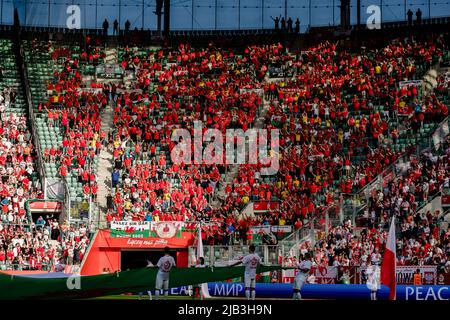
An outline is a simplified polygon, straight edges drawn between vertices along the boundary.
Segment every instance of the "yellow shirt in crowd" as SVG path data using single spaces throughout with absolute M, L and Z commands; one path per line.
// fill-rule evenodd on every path
M 125 201 L 124 205 L 124 209 L 127 210 L 131 210 L 132 207 L 132 203 L 131 202 L 127 200 L 128 201 Z
M 381 72 L 381 68 L 378 64 L 375 68 L 375 72 L 376 74 L 380 74 Z

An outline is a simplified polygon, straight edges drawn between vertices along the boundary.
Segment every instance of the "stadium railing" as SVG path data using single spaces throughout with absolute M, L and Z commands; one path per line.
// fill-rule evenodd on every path
M 53 268 L 53 264 L 51 263 L 41 263 L 39 268 L 37 267 L 31 268 L 29 262 L 19 263 L 14 263 L 4 262 L 0 261 L 0 271 L 46 271 L 50 272 Z
M 288 254 L 291 256 L 299 256 L 299 248 L 302 243 L 309 241 L 310 243 L 314 243 L 316 239 L 317 233 L 313 220 L 310 220 L 308 223 L 298 230 L 297 230 L 278 243 L 280 247 L 283 255 Z
M 286 244 L 293 243 L 297 243 L 302 241 L 309 237 L 311 234 L 311 230 L 312 222 L 310 221 L 305 225 L 300 228 L 301 229 L 296 230 L 289 235 L 284 238 L 280 243 Z

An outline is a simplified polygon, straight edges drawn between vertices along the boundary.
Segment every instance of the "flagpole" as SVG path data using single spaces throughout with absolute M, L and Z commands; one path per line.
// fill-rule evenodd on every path
M 198 228 L 197 247 L 197 255 L 196 253 L 197 262 L 196 264 L 198 267 L 201 256 L 204 260 L 204 252 L 203 247 L 201 229 L 202 231 L 202 224 L 203 220 L 198 223 Z M 212 296 L 210 296 L 207 283 L 203 283 L 201 284 L 200 285 L 200 289 L 202 297 L 206 298 L 210 298 Z
M 393 216 L 391 222 L 390 226 L 384 254 L 381 269 L 381 283 L 389 287 L 390 290 L 389 297 L 390 300 L 396 300 L 396 245 L 395 222 L 395 216 Z

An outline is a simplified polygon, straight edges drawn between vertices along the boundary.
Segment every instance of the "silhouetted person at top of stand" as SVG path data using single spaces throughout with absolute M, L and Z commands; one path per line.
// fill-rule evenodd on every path
M 410 8 L 407 13 L 408 19 L 408 26 L 412 26 L 413 17 L 413 13 Z
M 108 33 L 109 24 L 106 18 L 105 19 L 102 26 L 103 26 L 103 31 L 104 35 L 107 35 Z
M 113 35 L 119 34 L 118 33 L 118 26 L 119 24 L 116 18 L 113 23 Z
M 284 17 L 281 19 L 281 29 L 286 30 L 286 21 Z
M 420 9 L 421 8 L 419 8 L 416 13 L 416 21 L 419 26 L 421 23 L 422 17 L 422 13 Z
M 297 18 L 295 24 L 295 33 L 299 34 L 298 33 L 300 32 L 300 22 L 299 18 Z
M 277 31 L 279 28 L 279 24 L 280 20 L 279 17 L 273 18 L 271 15 L 271 18 L 274 22 L 274 27 Z
M 293 21 L 290 16 L 288 20 L 287 19 L 287 24 L 288 32 L 291 33 L 293 32 Z
M 128 33 L 130 29 L 130 26 L 131 24 L 129 20 L 126 20 L 125 25 L 125 32 Z

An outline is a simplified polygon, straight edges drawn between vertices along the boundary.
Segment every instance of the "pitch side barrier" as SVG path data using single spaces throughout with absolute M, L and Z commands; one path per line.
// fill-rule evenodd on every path
M 352 284 L 348 285 L 340 284 L 333 284 L 329 285 L 321 284 L 305 284 L 301 291 L 302 299 L 347 300 L 370 300 L 370 289 L 365 285 Z M 408 301 L 446 301 L 450 300 L 450 286 L 442 285 L 424 285 L 420 286 L 408 285 L 397 285 L 397 300 Z M 256 296 L 260 298 L 270 298 L 291 299 L 293 294 L 293 289 L 292 284 L 288 284 L 256 283 Z M 245 288 L 243 283 L 233 283 L 215 282 L 213 283 L 208 283 L 209 292 L 211 296 L 218 297 L 245 297 Z M 189 295 L 190 291 L 188 287 L 178 287 L 169 290 L 170 295 Z M 388 300 L 389 294 L 389 289 L 385 286 L 381 286 L 377 293 L 377 300 Z
M 370 289 L 365 285 L 351 284 L 347 285 L 343 284 L 333 284 L 329 285 L 321 284 L 305 284 L 301 290 L 302 298 L 307 299 L 370 299 Z M 397 300 L 450 300 L 450 286 L 428 285 L 421 286 L 405 285 L 397 285 Z M 293 292 L 292 284 L 282 284 L 256 283 L 256 293 L 258 297 L 265 298 L 292 298 Z M 245 296 L 245 289 L 243 283 L 208 283 L 210 296 Z M 387 300 L 389 296 L 389 288 L 382 285 L 380 290 L 378 290 L 377 296 L 379 300 Z

